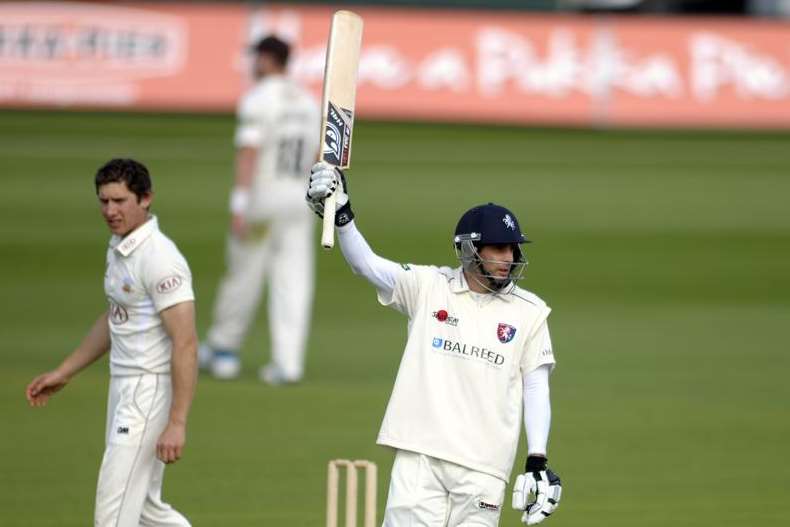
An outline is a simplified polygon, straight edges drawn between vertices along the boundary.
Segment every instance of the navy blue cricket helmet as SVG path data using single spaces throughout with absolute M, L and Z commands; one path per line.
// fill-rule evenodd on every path
M 489 203 L 471 208 L 462 215 L 455 229 L 455 244 L 465 239 L 469 239 L 478 245 L 499 244 L 506 244 L 510 243 L 519 244 L 529 242 L 521 231 L 517 218 L 511 211 L 504 207 L 493 203 Z
M 522 276 L 527 262 L 520 248 L 520 244 L 530 242 L 521 231 L 517 218 L 511 211 L 504 207 L 493 203 L 473 207 L 463 214 L 457 224 L 453 240 L 457 255 L 463 266 L 464 270 L 479 273 L 485 278 L 488 283 L 484 285 L 492 291 L 497 293 L 510 283 L 519 280 Z M 513 244 L 514 248 L 514 261 L 507 280 L 497 278 L 486 273 L 482 266 L 483 262 L 478 251 L 483 245 Z

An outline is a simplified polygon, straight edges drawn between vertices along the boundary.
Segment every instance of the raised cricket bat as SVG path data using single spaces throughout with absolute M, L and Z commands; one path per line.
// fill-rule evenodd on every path
M 322 117 L 320 142 L 321 146 L 320 159 L 341 169 L 350 168 L 351 148 L 357 78 L 363 27 L 362 17 L 352 12 L 341 10 L 333 14 L 327 48 L 324 77 L 322 105 Z M 321 244 L 326 249 L 331 249 L 334 245 L 334 229 L 336 196 L 334 194 L 325 199 Z

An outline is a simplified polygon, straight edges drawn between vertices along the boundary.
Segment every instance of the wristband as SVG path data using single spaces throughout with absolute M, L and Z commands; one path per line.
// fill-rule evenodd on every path
M 347 201 L 341 208 L 337 210 L 335 217 L 335 224 L 337 227 L 341 227 L 347 224 L 353 220 L 355 216 L 351 208 L 350 201 Z
M 250 194 L 248 188 L 238 187 L 234 187 L 231 192 L 230 199 L 230 209 L 231 213 L 239 215 L 244 214 L 247 210 L 250 199 Z
M 547 458 L 543 456 L 535 455 L 529 455 L 526 462 L 525 472 L 534 472 L 545 471 L 547 468 Z

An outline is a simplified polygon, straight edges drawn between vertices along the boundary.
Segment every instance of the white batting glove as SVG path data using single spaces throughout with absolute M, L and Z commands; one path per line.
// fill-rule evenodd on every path
M 311 169 L 310 180 L 306 196 L 308 205 L 319 217 L 323 217 L 324 207 L 324 200 L 336 192 L 336 218 L 335 223 L 339 226 L 345 225 L 355 216 L 351 210 L 349 197 L 346 190 L 345 176 L 341 170 L 325 162 L 318 162 Z
M 524 511 L 521 520 L 525 525 L 534 525 L 541 522 L 555 511 L 559 504 L 562 490 L 560 478 L 554 472 L 547 468 L 545 458 L 530 456 L 527 462 L 527 472 L 518 476 L 514 485 L 512 504 L 513 509 Z

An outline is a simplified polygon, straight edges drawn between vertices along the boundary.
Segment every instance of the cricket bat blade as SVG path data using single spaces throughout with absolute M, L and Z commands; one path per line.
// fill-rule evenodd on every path
M 351 147 L 359 60 L 362 36 L 363 22 L 360 16 L 350 11 L 340 10 L 333 15 L 327 47 L 322 100 L 321 148 L 320 159 L 341 169 L 349 168 L 351 160 Z M 330 249 L 334 246 L 334 229 L 336 198 L 334 194 L 325 199 L 321 243 L 323 248 Z

